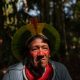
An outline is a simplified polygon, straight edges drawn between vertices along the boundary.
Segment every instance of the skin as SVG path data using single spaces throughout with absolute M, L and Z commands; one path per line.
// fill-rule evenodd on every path
M 40 67 L 38 66 L 45 67 L 46 67 L 49 61 L 50 54 L 50 50 L 48 44 L 43 42 L 42 39 L 38 38 L 34 40 L 30 43 L 31 47 L 30 50 L 30 54 L 33 60 L 33 65 L 36 67 Z

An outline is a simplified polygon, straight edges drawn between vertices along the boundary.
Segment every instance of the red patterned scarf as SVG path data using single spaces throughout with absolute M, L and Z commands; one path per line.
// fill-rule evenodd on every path
M 36 77 L 38 76 L 34 76 L 34 75 L 26 66 L 25 70 L 26 78 L 27 76 L 28 80 L 51 80 L 53 76 L 53 69 L 51 65 L 52 64 L 48 64 L 45 69 L 44 74 L 43 72 L 42 76 Z

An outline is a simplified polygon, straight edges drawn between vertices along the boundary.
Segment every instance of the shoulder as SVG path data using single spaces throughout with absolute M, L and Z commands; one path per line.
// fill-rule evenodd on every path
M 7 71 L 14 70 L 21 70 L 25 67 L 24 66 L 22 62 L 15 64 L 8 67 Z
M 53 61 L 51 61 L 51 64 L 57 69 L 66 69 L 66 66 L 63 64 L 59 62 Z
M 3 77 L 3 80 L 20 80 L 22 79 L 22 75 L 22 71 L 24 67 L 22 63 L 19 63 L 12 65 L 8 68 L 6 73 Z M 21 79 L 20 79 L 20 78 L 21 78 Z
M 69 74 L 68 71 L 67 67 L 63 64 L 59 62 L 53 61 L 51 63 L 56 74 L 61 74 L 59 75 L 64 74 L 62 75 L 66 74 L 64 75 Z
M 72 80 L 67 68 L 65 65 L 59 62 L 51 61 L 52 67 L 53 65 L 54 72 L 56 79 L 58 76 L 59 80 Z

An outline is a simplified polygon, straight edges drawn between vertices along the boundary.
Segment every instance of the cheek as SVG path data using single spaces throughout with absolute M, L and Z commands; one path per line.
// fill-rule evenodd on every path
M 42 51 L 38 52 L 40 51 L 34 52 L 30 52 L 32 57 L 35 57 L 40 54 L 47 55 L 47 56 L 50 55 L 50 50 L 45 50 L 47 51 Z
M 31 56 L 34 57 L 38 56 L 37 55 L 37 52 L 31 52 Z
M 42 53 L 46 55 L 50 55 L 50 50 L 45 50 L 47 51 L 42 51 Z

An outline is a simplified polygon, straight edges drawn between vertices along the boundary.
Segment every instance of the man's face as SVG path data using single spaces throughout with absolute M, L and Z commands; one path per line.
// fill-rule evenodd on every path
M 50 55 L 50 50 L 48 44 L 43 42 L 42 39 L 38 38 L 34 40 L 33 40 L 30 45 L 31 45 L 30 54 L 32 58 L 33 62 L 33 65 L 37 67 L 41 66 L 44 67 L 48 64 L 49 59 Z

